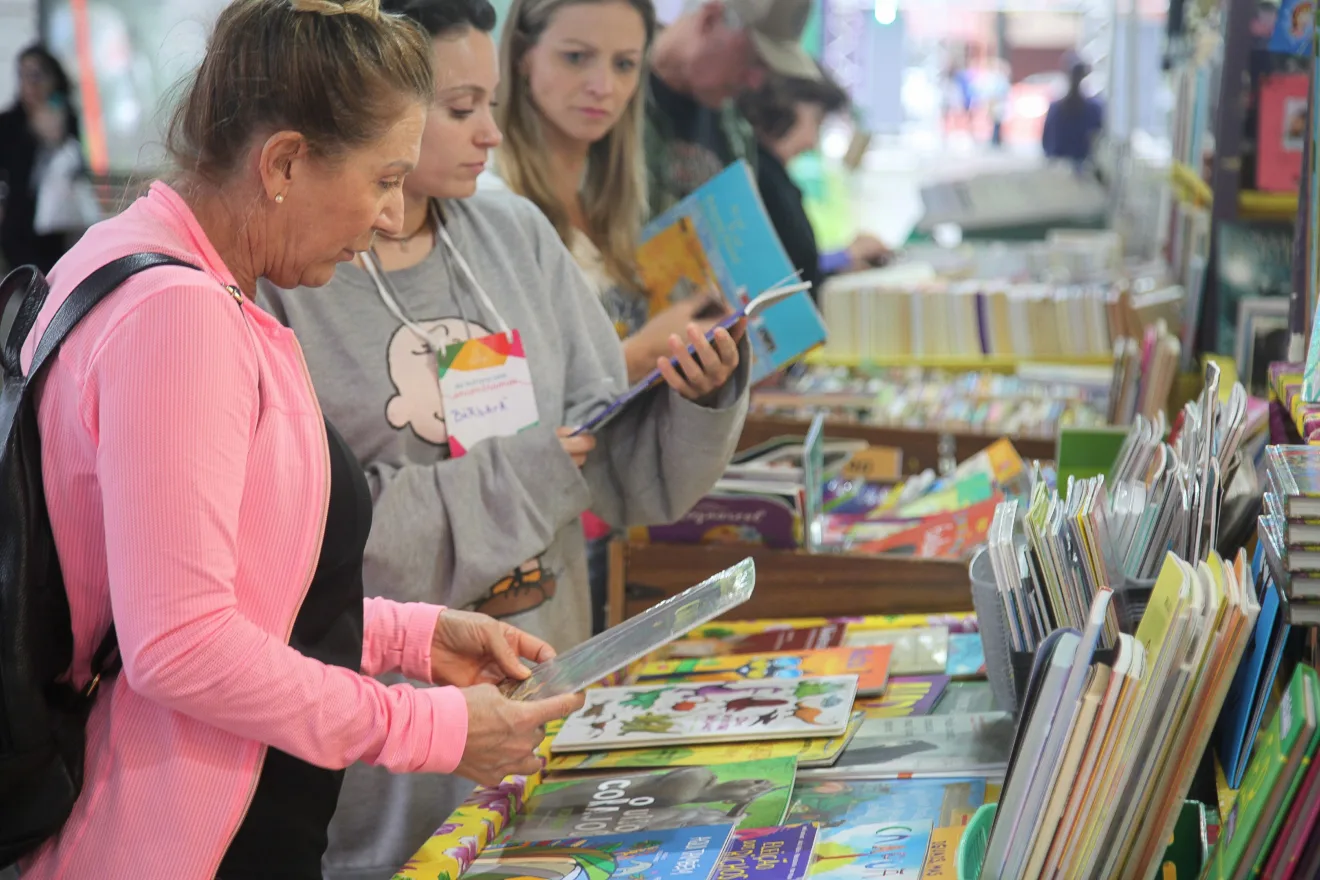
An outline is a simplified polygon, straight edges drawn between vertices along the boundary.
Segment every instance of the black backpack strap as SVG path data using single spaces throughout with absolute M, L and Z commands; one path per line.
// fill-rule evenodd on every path
M 37 376 L 47 360 L 58 348 L 70 331 L 107 296 L 134 275 L 149 268 L 168 265 L 197 269 L 197 267 L 171 256 L 158 253 L 138 253 L 117 259 L 95 270 L 74 289 L 55 314 L 42 336 L 28 372 L 29 377 Z
M 49 289 L 44 276 L 36 266 L 26 265 L 12 270 L 0 284 L 0 313 L 4 312 L 11 298 L 18 297 L 19 305 L 10 330 L 0 354 L 5 378 L 9 381 L 22 381 L 21 348 L 36 322 L 38 316 L 46 301 Z

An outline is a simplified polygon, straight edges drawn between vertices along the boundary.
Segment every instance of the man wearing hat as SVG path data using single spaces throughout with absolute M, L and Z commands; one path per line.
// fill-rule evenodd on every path
M 693 0 L 681 16 L 658 34 L 652 50 L 645 137 L 651 216 L 668 209 L 735 161 L 743 159 L 755 167 L 756 141 L 749 124 L 739 114 L 732 100 L 745 90 L 759 87 L 767 73 L 797 79 L 820 79 L 820 68 L 799 44 L 810 10 L 810 0 Z

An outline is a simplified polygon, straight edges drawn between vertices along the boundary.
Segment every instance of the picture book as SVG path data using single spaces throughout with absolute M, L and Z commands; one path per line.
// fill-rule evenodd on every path
M 797 272 L 777 236 L 762 203 L 750 166 L 739 160 L 645 227 L 637 256 L 640 275 L 650 297 L 653 314 L 703 288 L 717 290 L 734 310 L 745 304 L 744 298 L 795 280 Z M 749 322 L 748 334 L 753 356 L 751 382 L 756 384 L 825 341 L 825 325 L 809 293 L 797 293 L 777 303 Z
M 981 806 L 996 799 L 990 791 L 991 786 L 983 776 L 970 776 L 959 778 L 892 778 L 802 779 L 796 784 L 786 821 L 816 824 L 823 839 L 829 839 L 837 830 L 856 825 L 922 819 L 931 820 L 938 826 L 964 825 Z
M 713 880 L 801 880 L 807 876 L 816 846 L 817 831 L 814 825 L 805 824 L 771 828 L 739 828 L 719 864 Z
M 784 680 L 778 679 L 587 689 L 585 706 L 567 719 L 551 744 L 552 753 L 649 746 L 830 736 L 842 734 L 848 726 L 857 685 L 857 676 L 830 676 Z
M 967 678 L 985 675 L 985 659 L 980 633 L 970 634 L 950 634 L 948 638 L 948 658 L 945 672 L 952 678 Z
M 846 625 L 847 630 L 854 632 L 879 629 L 907 629 L 938 626 L 944 626 L 951 632 L 978 632 L 977 619 L 974 612 L 970 611 L 951 613 L 876 615 L 831 618 L 823 617 L 771 618 L 751 620 L 718 620 L 695 627 L 684 635 L 683 639 L 727 639 L 782 630 L 807 629 L 834 624 Z
M 1291 519 L 1303 519 L 1320 515 L 1320 451 L 1313 447 L 1272 445 L 1266 448 L 1266 456 L 1268 477 L 1277 490 L 1278 502 L 1282 504 L 1286 515 Z
M 1012 714 L 1004 712 L 991 712 L 978 715 L 867 719 L 832 768 L 804 772 L 813 776 L 830 775 L 882 776 L 914 774 L 964 775 L 974 773 L 996 774 L 1005 772 L 1013 742 L 1015 727 Z
M 1259 88 L 1257 160 L 1257 190 L 1297 193 L 1300 185 L 1304 142 L 1307 124 L 1309 82 L 1307 73 L 1275 73 L 1262 76 Z
M 680 519 L 671 524 L 645 527 L 644 533 L 649 540 L 657 543 L 698 544 L 748 543 L 781 549 L 794 549 L 802 544 L 801 512 L 797 503 L 782 496 L 725 492 L 712 492 L 704 497 Z
M 733 826 L 725 824 L 607 835 L 569 836 L 561 839 L 514 843 L 487 849 L 479 855 L 462 875 L 465 880 L 529 880 L 665 880 L 676 877 L 705 880 L 714 876 L 720 858 L 732 836 Z
M 1278 7 L 1274 23 L 1274 29 L 1267 46 L 1270 51 L 1294 55 L 1311 56 L 1314 27 L 1314 0 L 1282 0 Z
M 828 767 L 835 762 L 864 720 L 864 713 L 855 711 L 844 734 L 836 737 L 668 747 L 644 749 L 619 749 L 608 751 L 554 755 L 548 760 L 547 769 L 551 771 L 697 766 L 786 757 L 796 758 L 798 768 Z
M 944 674 L 947 668 L 949 631 L 946 627 L 927 627 L 907 630 L 850 630 L 844 638 L 844 644 L 849 647 L 891 646 L 890 669 L 892 674 L 906 676 Z
M 702 657 L 735 654 L 770 653 L 831 648 L 841 646 L 851 625 L 841 622 L 828 622 L 817 625 L 803 627 L 769 629 L 764 631 L 732 632 L 727 635 L 708 635 L 698 638 L 691 637 L 676 641 L 670 645 L 667 652 L 670 657 Z M 708 633 L 720 633 L 723 627 L 705 630 Z
M 858 696 L 883 694 L 887 682 L 891 645 L 862 648 L 841 647 L 808 651 L 772 652 L 657 661 L 646 664 L 636 674 L 634 683 L 647 684 L 671 681 L 701 682 L 768 679 L 793 679 L 811 676 L 858 675 Z
M 930 715 L 940 701 L 951 681 L 948 675 L 890 677 L 884 696 L 857 700 L 856 708 L 862 710 L 868 718 L 903 717 Z
M 1226 221 L 1218 226 L 1218 244 L 1215 271 L 1221 299 L 1217 341 L 1217 351 L 1236 352 L 1236 326 L 1239 301 L 1244 298 L 1275 297 L 1287 300 L 1291 290 L 1293 227 L 1291 223 L 1255 223 L 1243 221 Z
M 929 515 L 920 520 L 918 524 L 874 540 L 853 542 L 850 549 L 858 552 L 928 559 L 967 559 L 986 541 L 996 507 L 1004 498 L 1003 494 L 996 491 L 988 499 L 960 509 Z
M 861 880 L 903 878 L 921 879 L 934 827 L 930 820 L 910 820 L 912 821 L 857 825 L 839 829 L 827 836 L 823 835 L 817 846 L 816 858 L 810 873 L 811 877 L 832 880 Z
M 793 788 L 797 762 L 792 757 L 695 767 L 682 767 L 612 775 L 572 776 L 546 779 L 538 786 L 522 814 L 518 816 L 500 841 L 515 842 L 655 830 L 726 823 L 750 827 L 773 827 L 783 824 Z

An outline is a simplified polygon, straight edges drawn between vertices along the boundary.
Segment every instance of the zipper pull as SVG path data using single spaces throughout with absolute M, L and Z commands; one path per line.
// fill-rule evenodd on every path
M 241 290 L 233 285 L 226 285 L 226 289 L 229 293 L 241 307 L 244 300 L 244 296 Z

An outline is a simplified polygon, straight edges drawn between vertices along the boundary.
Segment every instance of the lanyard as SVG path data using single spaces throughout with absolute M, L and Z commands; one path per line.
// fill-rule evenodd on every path
M 363 266 L 373 281 L 380 299 L 393 316 L 412 331 L 423 342 L 429 344 L 436 353 L 441 352 L 449 340 L 442 341 L 430 334 L 406 314 L 398 302 L 397 294 L 386 272 L 379 265 L 378 258 L 373 249 L 362 254 Z M 434 207 L 434 202 L 432 208 L 440 240 L 455 260 L 461 272 L 475 291 L 480 302 L 494 318 L 501 333 L 511 337 L 511 331 L 457 247 Z M 455 296 L 469 340 L 473 336 L 471 324 L 464 315 L 460 298 Z

